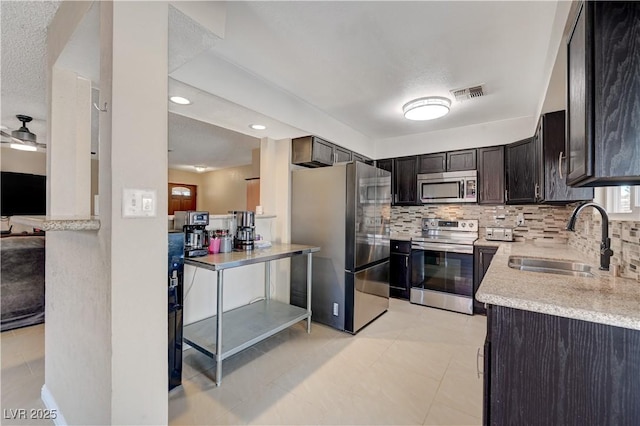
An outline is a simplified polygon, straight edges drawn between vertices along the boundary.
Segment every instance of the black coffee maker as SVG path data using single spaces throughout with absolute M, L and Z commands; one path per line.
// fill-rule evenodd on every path
M 185 257 L 196 257 L 208 255 L 209 237 L 208 233 L 205 228 L 209 223 L 209 213 L 202 211 L 176 211 L 174 214 L 174 229 L 182 227 L 185 238 Z

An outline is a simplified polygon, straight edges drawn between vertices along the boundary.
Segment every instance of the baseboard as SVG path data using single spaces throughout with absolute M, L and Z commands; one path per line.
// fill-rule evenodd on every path
M 50 417 L 53 421 L 55 425 L 60 426 L 65 426 L 68 424 L 56 402 L 53 396 L 46 386 L 46 384 L 42 386 L 41 394 L 41 398 L 46 408 L 51 415 Z M 55 417 L 54 419 L 53 413 L 55 413 Z

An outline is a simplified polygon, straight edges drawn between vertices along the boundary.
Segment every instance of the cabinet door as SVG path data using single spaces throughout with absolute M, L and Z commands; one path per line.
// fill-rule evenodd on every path
M 312 158 L 314 162 L 316 162 L 328 165 L 333 165 L 333 144 L 316 137 L 314 137 L 313 140 L 312 153 L 313 151 Z
M 440 153 L 419 155 L 419 160 L 418 173 L 440 173 L 446 171 L 447 159 L 447 153 L 444 152 Z
M 507 173 L 507 204 L 518 204 L 535 203 L 536 199 L 535 193 L 536 177 L 536 150 L 533 141 L 533 137 L 507 145 L 506 150 L 507 165 L 506 169 Z
M 505 166 L 504 161 L 504 145 L 477 149 L 478 180 L 479 188 L 479 204 L 504 204 L 505 200 L 504 197 L 505 183 L 504 170 Z
M 640 54 L 640 2 L 627 1 L 615 2 L 583 2 L 579 9 L 578 16 L 568 40 L 568 70 L 567 74 L 568 102 L 568 137 L 567 141 L 568 163 L 568 184 L 574 186 L 604 186 L 640 183 L 640 123 L 636 109 L 640 103 L 640 62 L 628 58 L 638 58 Z
M 469 150 L 457 151 L 446 152 L 447 162 L 447 171 L 457 171 L 476 170 L 476 149 Z
M 367 157 L 354 152 L 352 152 L 352 160 L 355 161 L 359 161 L 367 164 L 372 165 L 374 164 L 373 160 Z
M 593 199 L 594 193 L 592 188 L 572 188 L 566 184 L 566 174 L 563 167 L 565 162 L 565 110 L 544 114 L 541 118 L 538 132 L 540 153 L 539 158 L 541 166 L 538 181 L 541 188 L 540 195 L 541 201 L 552 203 L 559 202 L 566 202 Z
M 484 247 L 476 246 L 474 249 L 474 287 L 473 292 L 474 296 L 473 305 L 473 310 L 475 314 L 486 314 L 486 310 L 484 304 L 475 299 L 475 295 L 484 277 L 497 250 L 497 247 Z
M 345 162 L 348 162 L 352 160 L 352 155 L 351 151 L 345 149 L 339 146 L 335 145 L 334 146 L 334 151 L 333 156 L 334 160 L 334 164 Z
M 398 298 L 409 299 L 410 283 L 410 255 L 406 254 L 401 254 L 391 253 L 390 258 L 390 272 L 389 277 L 390 283 L 390 296 Z
M 618 184 L 625 183 L 640 183 L 640 60 L 640 2 L 636 1 L 619 2 L 587 2 L 587 19 L 592 11 L 593 21 L 587 20 L 587 26 L 593 23 L 593 80 L 586 80 L 593 83 L 593 124 L 594 174 L 597 179 L 597 185 L 609 185 L 613 182 Z
M 591 65 L 586 62 L 592 59 L 587 53 L 587 43 L 592 42 L 587 34 L 587 14 L 584 2 L 579 7 L 578 16 L 568 40 L 567 49 L 567 96 L 568 118 L 567 116 L 568 138 L 566 142 L 568 155 L 567 162 L 567 181 L 569 185 L 576 184 L 593 175 L 592 164 L 592 151 L 590 143 L 592 139 L 592 132 L 589 123 L 593 111 L 589 104 L 591 95 L 588 91 L 587 76 L 587 68 Z
M 400 205 L 417 205 L 417 156 L 413 156 L 397 158 L 394 161 L 395 187 L 395 204 Z
M 393 159 L 379 159 L 381 160 L 376 160 L 376 167 L 380 168 L 380 169 L 388 171 L 391 173 L 393 172 Z

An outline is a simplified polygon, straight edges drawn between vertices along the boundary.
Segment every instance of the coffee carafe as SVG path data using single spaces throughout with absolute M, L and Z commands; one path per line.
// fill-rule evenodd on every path
M 229 213 L 235 214 L 235 223 L 236 227 L 235 232 L 235 239 L 234 248 L 237 250 L 251 250 L 254 248 L 255 230 L 255 213 L 252 211 L 233 211 Z

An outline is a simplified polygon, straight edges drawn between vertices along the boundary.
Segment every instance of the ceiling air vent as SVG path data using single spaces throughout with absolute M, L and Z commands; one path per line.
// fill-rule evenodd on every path
M 472 87 L 450 91 L 457 101 L 463 101 L 471 99 L 480 97 L 484 95 L 483 87 L 482 85 L 478 85 Z

